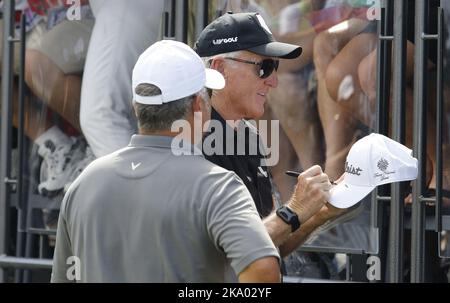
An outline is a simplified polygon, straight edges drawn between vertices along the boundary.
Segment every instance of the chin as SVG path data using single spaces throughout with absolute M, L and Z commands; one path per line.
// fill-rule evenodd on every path
M 264 106 L 263 108 L 257 111 L 255 111 L 249 112 L 246 118 L 246 119 L 250 120 L 254 119 L 258 119 L 262 117 L 264 114 Z

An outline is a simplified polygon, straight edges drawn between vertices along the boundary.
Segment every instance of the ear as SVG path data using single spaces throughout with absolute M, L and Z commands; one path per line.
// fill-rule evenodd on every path
M 223 75 L 225 75 L 224 70 L 225 70 L 225 66 L 224 62 L 225 60 L 221 57 L 216 57 L 212 59 L 210 66 L 210 68 L 214 69 L 218 71 Z
M 202 102 L 201 97 L 198 95 L 197 95 L 194 100 L 192 104 L 193 112 L 202 112 L 202 104 L 201 104 Z
M 135 117 L 138 117 L 136 106 L 136 105 L 135 101 L 132 101 L 133 113 L 134 111 Z

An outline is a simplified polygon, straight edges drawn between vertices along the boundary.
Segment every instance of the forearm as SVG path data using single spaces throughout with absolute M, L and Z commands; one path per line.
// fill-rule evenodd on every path
M 292 227 L 281 219 L 275 212 L 274 212 L 264 219 L 263 218 L 263 222 L 270 237 L 275 246 L 279 247 L 291 236 L 292 232 Z M 293 202 L 291 201 L 285 204 L 295 213 L 296 213 L 300 222 L 307 222 L 311 215 L 305 210 L 300 207 L 295 206 Z
M 296 231 L 292 233 L 291 230 L 291 226 L 287 224 L 283 221 L 274 213 L 269 216 L 263 220 L 263 222 L 275 246 L 279 247 L 280 251 L 280 254 L 282 258 L 289 254 L 299 246 L 304 243 L 307 238 L 314 230 L 325 222 L 322 218 L 318 216 L 314 216 L 301 225 L 301 227 Z
M 289 202 L 285 204 L 291 211 L 297 215 L 298 219 L 304 226 L 292 233 L 292 226 L 280 218 L 274 213 L 263 220 L 265 227 L 275 246 L 279 247 L 283 251 L 282 255 L 288 253 L 297 247 L 301 243 L 302 243 L 315 227 L 319 226 L 324 221 L 320 219 L 324 215 L 320 215 L 320 211 L 324 206 L 329 197 L 328 193 L 331 186 L 327 175 L 324 174 L 319 166 L 315 165 L 300 174 L 293 194 Z
M 280 256 L 283 258 L 288 255 L 293 251 L 303 244 L 312 232 L 317 228 L 322 225 L 325 221 L 321 219 L 317 216 L 313 216 L 312 218 L 307 221 L 303 224 L 301 226 L 298 230 L 290 234 L 287 238 L 282 245 L 278 246 L 280 251 Z
M 284 243 L 288 238 L 291 233 L 291 226 L 287 224 L 283 221 L 274 213 L 273 213 L 267 217 L 263 220 L 263 222 L 270 237 L 275 246 L 278 247 Z
M 317 36 L 313 28 L 305 30 L 299 33 L 287 34 L 278 40 L 287 43 L 302 45 L 303 47 L 302 55 L 295 59 L 287 60 L 280 62 L 279 73 L 288 72 L 294 72 L 299 70 L 311 62 L 312 56 L 313 47 L 312 47 L 314 39 Z

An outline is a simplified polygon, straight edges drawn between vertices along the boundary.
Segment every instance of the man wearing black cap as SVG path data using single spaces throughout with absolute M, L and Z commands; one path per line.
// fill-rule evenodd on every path
M 226 80 L 225 88 L 212 94 L 212 108 L 211 119 L 220 121 L 224 133 L 231 128 L 234 132 L 234 138 L 223 138 L 223 152 L 211 154 L 204 152 L 207 159 L 229 170 L 235 171 L 250 191 L 260 216 L 264 218 L 264 223 L 275 245 L 279 247 L 282 256 L 286 256 L 300 245 L 314 229 L 336 215 L 338 211 L 327 204 L 310 219 L 303 214 L 311 212 L 298 202 L 308 200 L 314 203 L 321 204 L 328 200 L 329 190 L 331 186 L 327 175 L 322 172 L 320 166 L 314 166 L 305 171 L 299 176 L 297 186 L 303 188 L 301 196 L 294 196 L 283 206 L 277 205 L 275 213 L 270 175 L 264 164 L 264 157 L 259 148 L 256 155 L 248 154 L 254 137 L 259 142 L 259 136 L 255 128 L 250 126 L 244 119 L 258 119 L 264 114 L 264 106 L 269 90 L 278 86 L 277 71 L 279 59 L 292 59 L 298 57 L 303 49 L 299 46 L 275 41 L 268 27 L 261 16 L 256 13 L 227 13 L 214 21 L 204 29 L 195 45 L 195 49 L 208 66 L 221 72 Z M 239 155 L 236 151 L 237 133 L 240 127 L 249 128 L 249 134 L 245 139 L 245 155 Z M 227 147 L 234 145 L 234 153 L 230 154 Z M 208 133 L 205 138 L 206 141 L 212 133 Z

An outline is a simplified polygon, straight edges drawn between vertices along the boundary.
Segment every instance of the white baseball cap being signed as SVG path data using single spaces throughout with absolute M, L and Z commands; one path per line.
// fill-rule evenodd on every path
M 418 171 L 417 167 L 418 163 L 416 158 L 412 157 L 412 150 L 401 144 L 383 135 L 373 133 L 361 139 L 354 144 L 350 150 L 345 165 L 345 173 L 344 180 L 330 190 L 330 204 L 338 208 L 347 208 L 352 206 L 357 203 L 370 193 L 376 186 L 394 182 L 413 180 L 417 178 Z
M 162 40 L 153 44 L 142 53 L 135 64 L 132 75 L 133 100 L 138 103 L 150 105 L 156 105 L 166 103 L 184 98 L 199 92 L 204 87 L 212 89 L 222 89 L 225 85 L 225 80 L 221 73 L 213 69 L 205 68 L 203 61 L 189 46 L 181 42 L 170 40 Z M 155 96 L 140 96 L 135 93 L 135 88 L 141 83 L 147 83 L 157 86 L 163 94 Z

